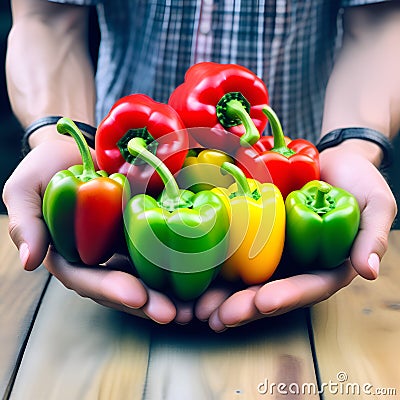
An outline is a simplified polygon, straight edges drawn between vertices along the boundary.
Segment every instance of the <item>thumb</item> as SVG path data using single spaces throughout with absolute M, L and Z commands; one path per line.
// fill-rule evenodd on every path
M 3 192 L 3 201 L 7 208 L 9 219 L 9 233 L 12 240 L 18 249 L 23 267 L 27 270 L 33 270 L 41 264 L 47 252 L 49 241 L 47 229 L 42 218 L 40 190 L 35 190 L 35 186 L 34 182 L 38 179 L 28 174 L 20 168 L 20 164 L 5 184 Z
M 388 247 L 388 238 L 391 227 L 397 212 L 396 203 L 391 191 L 387 187 L 387 190 L 381 191 L 377 191 L 370 195 L 361 214 L 360 229 L 355 241 L 350 255 L 350 259 L 355 270 L 362 276 L 367 279 L 374 279 L 378 277 L 379 273 L 380 263 Z
M 19 164 L 4 186 L 3 195 L 3 200 L 7 208 L 9 219 L 9 231 L 11 238 L 19 250 L 22 264 L 26 270 L 33 270 L 41 264 L 47 252 L 49 243 L 49 235 L 42 216 L 42 195 L 49 181 L 55 173 L 72 165 L 82 163 L 79 151 L 71 139 L 63 139 L 45 141 L 33 149 Z

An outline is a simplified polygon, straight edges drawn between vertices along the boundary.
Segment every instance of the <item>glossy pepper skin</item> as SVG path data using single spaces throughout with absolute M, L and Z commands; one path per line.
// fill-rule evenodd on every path
M 236 178 L 236 182 L 227 189 L 219 188 L 211 189 L 224 200 L 230 215 L 230 245 L 228 255 L 229 257 L 222 266 L 221 275 L 231 281 L 239 279 L 247 285 L 259 284 L 268 280 L 275 271 L 281 259 L 283 251 L 285 236 L 285 208 L 282 196 L 276 186 L 270 183 L 261 184 L 255 180 L 246 178 L 242 171 L 235 165 L 226 162 L 221 167 Z
M 209 132 L 198 130 L 193 131 L 194 138 L 204 147 L 216 149 L 230 153 L 240 145 L 251 145 L 259 138 L 267 123 L 267 119 L 262 111 L 263 106 L 268 103 L 268 91 L 262 80 L 245 67 L 235 64 L 222 64 L 211 62 L 202 62 L 194 65 L 187 70 L 184 82 L 173 91 L 168 102 L 180 115 L 186 127 L 208 127 L 213 129 Z M 227 134 L 228 131 L 235 135 Z
M 194 192 L 198 192 L 204 190 L 210 190 L 214 187 L 228 187 L 233 183 L 233 179 L 230 175 L 221 173 L 221 167 L 224 162 L 233 162 L 232 157 L 220 151 L 212 149 L 190 149 L 184 163 L 182 168 L 177 177 L 177 181 L 179 186 L 190 190 Z
M 304 139 L 296 139 L 292 140 L 284 135 L 280 122 L 276 114 L 271 107 L 266 105 L 262 110 L 268 117 L 271 127 L 273 136 L 263 136 L 251 147 L 241 147 L 236 154 L 237 165 L 239 165 L 248 177 L 251 177 L 262 182 L 272 182 L 278 187 L 284 198 L 292 191 L 300 189 L 303 185 L 312 180 L 319 180 L 320 176 L 319 153 L 316 147 L 310 142 Z
M 351 247 L 359 228 L 360 216 L 359 206 L 355 197 L 348 192 L 340 188 L 334 187 L 323 181 L 311 181 L 302 188 L 289 194 L 285 202 L 287 217 L 287 229 L 286 242 L 289 253 L 295 262 L 304 267 L 324 269 L 334 268 L 344 262 L 349 255 Z
M 87 144 L 83 136 L 71 119 L 63 118 L 57 122 L 57 129 L 59 133 L 72 135 L 77 143 L 82 156 L 83 164 L 73 166 L 54 175 L 45 190 L 42 209 L 44 218 L 56 249 L 70 263 L 79 262 L 89 265 L 96 265 L 107 261 L 115 252 L 123 236 L 123 210 L 124 204 L 129 196 L 129 185 L 125 177 L 119 173 L 108 176 L 104 171 L 95 171 L 93 161 Z
M 228 242 L 229 216 L 223 201 L 215 194 L 210 191 L 202 191 L 196 194 L 187 190 L 180 190 L 170 171 L 153 155 L 145 149 L 145 145 L 139 138 L 131 140 L 128 145 L 131 152 L 142 158 L 156 169 L 165 183 L 165 190 L 158 200 L 146 194 L 138 194 L 129 201 L 124 214 L 125 230 L 129 253 L 139 275 L 144 282 L 151 287 L 169 294 L 184 301 L 194 299 L 204 292 L 218 273 L 220 265 L 226 257 Z
M 108 114 L 102 121 L 97 129 L 95 146 L 98 165 L 108 172 L 128 174 L 133 194 L 147 192 L 151 194 L 159 194 L 163 188 L 163 184 L 158 174 L 146 163 L 135 162 L 136 157 L 129 153 L 126 145 L 132 137 L 142 137 L 151 150 L 158 158 L 162 159 L 173 174 L 180 170 L 185 159 L 189 145 L 188 134 L 181 119 L 174 109 L 166 104 L 160 103 L 143 94 L 131 94 L 120 99 L 113 105 Z

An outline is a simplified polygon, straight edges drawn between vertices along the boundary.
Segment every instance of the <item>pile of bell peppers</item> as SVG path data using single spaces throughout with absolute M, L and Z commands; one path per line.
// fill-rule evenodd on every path
M 298 267 L 298 272 L 308 269 L 337 267 L 347 259 L 359 228 L 360 212 L 356 199 L 349 193 L 320 180 L 319 154 L 315 146 L 307 140 L 285 136 L 278 116 L 269 104 L 268 88 L 259 77 L 242 65 L 201 62 L 189 68 L 182 83 L 171 94 L 168 103 L 160 103 L 143 94 L 132 94 L 119 99 L 98 126 L 95 143 L 96 160 L 101 170 L 96 172 L 89 148 L 74 122 L 64 117 L 57 123 L 57 131 L 74 137 L 82 157 L 82 164 L 57 173 L 48 184 L 43 201 L 43 216 L 55 247 L 70 263 L 96 265 L 106 262 L 116 251 L 126 251 L 132 262 L 132 271 L 148 286 L 184 301 L 197 299 L 218 276 L 225 281 L 245 285 L 262 284 L 273 277 L 286 253 Z M 268 123 L 273 136 L 262 135 Z

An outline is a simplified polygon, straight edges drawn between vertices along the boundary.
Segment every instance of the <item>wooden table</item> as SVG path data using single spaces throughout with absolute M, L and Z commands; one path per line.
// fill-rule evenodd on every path
M 7 235 L 7 216 L 0 216 L 0 393 L 4 399 L 29 400 L 160 399 L 182 400 L 241 399 L 400 399 L 400 231 L 392 231 L 389 248 L 381 268 L 381 275 L 376 282 L 368 282 L 360 278 L 328 300 L 315 306 L 310 310 L 297 310 L 281 317 L 263 320 L 219 334 L 212 333 L 204 323 L 162 326 L 105 308 L 66 289 L 43 268 L 33 272 L 24 272 L 20 266 L 17 252 Z

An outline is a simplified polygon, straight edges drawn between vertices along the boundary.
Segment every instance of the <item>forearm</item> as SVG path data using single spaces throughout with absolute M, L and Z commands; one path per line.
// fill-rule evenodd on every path
M 84 8 L 52 4 L 39 0 L 19 0 L 13 2 L 13 24 L 8 41 L 8 49 L 6 61 L 6 71 L 9 96 L 13 111 L 24 128 L 39 118 L 49 115 L 62 115 L 92 124 L 94 123 L 95 92 L 93 70 L 87 47 L 87 12 Z M 33 147 L 42 141 L 53 137 L 56 133 L 54 128 L 41 129 L 32 135 L 29 144 Z
M 400 64 L 400 53 L 398 42 L 400 35 L 400 7 L 395 4 L 378 4 L 380 5 L 356 7 L 346 10 L 344 22 L 345 35 L 344 42 L 327 87 L 322 130 L 322 135 L 336 128 L 349 127 L 368 127 L 378 130 L 391 139 L 400 130 Z M 363 142 L 357 141 L 356 146 L 354 140 L 347 140 L 342 146 L 355 148 L 371 160 L 375 165 L 379 165 L 382 154 L 378 146 L 369 142 Z

